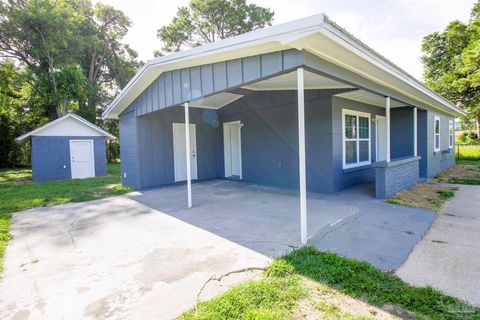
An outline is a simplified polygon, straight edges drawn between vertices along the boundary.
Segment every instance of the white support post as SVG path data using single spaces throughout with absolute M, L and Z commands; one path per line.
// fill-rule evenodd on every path
M 413 110 L 413 149 L 414 157 L 417 157 L 418 155 L 417 142 L 417 107 L 414 107 Z
M 391 99 L 390 97 L 386 97 L 386 161 L 387 163 L 390 162 L 391 158 L 390 153 L 390 115 Z
M 187 182 L 188 204 L 188 208 L 192 208 L 192 200 L 191 177 L 191 157 L 190 138 L 190 134 L 189 111 L 189 105 L 187 101 L 184 105 L 185 117 L 185 130 L 186 152 Z
M 297 68 L 297 84 L 298 108 L 299 152 L 299 171 L 300 193 L 300 215 L 301 237 L 301 244 L 307 244 L 307 206 L 306 183 L 306 167 L 305 144 L 305 122 L 304 99 L 304 68 Z

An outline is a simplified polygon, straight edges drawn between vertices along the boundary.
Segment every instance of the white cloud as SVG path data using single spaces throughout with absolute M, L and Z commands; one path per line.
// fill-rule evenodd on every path
M 422 38 L 429 33 L 442 30 L 451 21 L 457 19 L 466 21 L 475 0 L 457 0 L 451 1 L 425 0 L 278 0 L 247 0 L 259 5 L 268 7 L 275 11 L 275 24 L 284 22 L 323 12 L 331 19 L 386 57 L 416 77 L 421 79 L 422 67 L 420 59 Z M 187 4 L 189 0 L 164 1 L 132 0 L 102 0 L 101 2 L 112 5 L 126 13 L 130 17 L 134 24 L 126 40 L 134 49 L 138 51 L 141 59 L 145 61 L 153 57 L 153 51 L 160 48 L 160 44 L 156 36 L 157 29 L 171 20 L 175 14 L 178 7 Z

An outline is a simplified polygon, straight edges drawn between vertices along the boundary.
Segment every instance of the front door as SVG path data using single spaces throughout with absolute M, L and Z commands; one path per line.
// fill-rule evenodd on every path
M 72 179 L 80 179 L 87 178 L 95 176 L 94 157 L 93 140 L 70 140 L 71 169 Z
M 174 156 L 174 160 L 175 182 L 187 180 L 186 155 L 185 127 L 185 124 L 181 123 L 173 123 L 173 136 Z M 198 179 L 197 174 L 196 137 L 196 128 L 195 124 L 190 124 L 190 143 L 191 175 L 191 179 Z
M 242 177 L 241 135 L 241 125 L 240 121 L 235 121 L 233 122 L 224 123 L 224 151 L 225 173 L 225 177 L 235 177 L 241 179 Z
M 387 150 L 386 149 L 387 142 L 386 137 L 386 118 L 383 116 L 378 116 L 377 114 L 376 119 L 376 161 L 385 161 L 386 159 L 386 154 Z

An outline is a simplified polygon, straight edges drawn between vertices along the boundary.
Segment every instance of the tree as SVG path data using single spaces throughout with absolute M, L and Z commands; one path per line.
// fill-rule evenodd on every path
M 162 52 L 156 51 L 154 55 L 159 56 L 166 52 L 174 52 L 207 43 L 263 28 L 272 23 L 274 12 L 269 9 L 258 6 L 254 4 L 246 4 L 246 0 L 191 0 L 188 6 L 179 8 L 176 15 L 169 24 L 160 28 L 157 32 L 157 36 L 161 41 L 163 45 Z
M 121 43 L 130 26 L 130 20 L 120 11 L 100 3 L 93 6 L 89 0 L 0 0 L 0 57 L 15 59 L 29 68 L 37 91 L 44 100 L 45 109 L 52 120 L 68 112 L 75 111 L 95 123 L 97 114 L 109 98 L 126 83 L 125 79 L 132 77 L 139 65 L 136 61 L 137 55 L 128 45 Z
M 468 113 L 467 119 L 463 120 L 475 119 L 479 136 L 480 134 L 480 15 L 480 0 L 473 6 L 470 19 L 467 24 L 460 21 L 454 21 L 449 24 L 443 32 L 435 32 L 426 36 L 423 40 L 422 47 L 424 54 L 422 58 L 424 65 L 424 77 L 427 85 L 434 90 L 465 109 Z

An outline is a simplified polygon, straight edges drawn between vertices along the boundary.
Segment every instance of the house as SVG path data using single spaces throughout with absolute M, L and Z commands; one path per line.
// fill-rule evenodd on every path
M 33 181 L 37 182 L 95 177 L 96 176 L 104 176 L 107 174 L 106 163 L 105 140 L 117 139 L 114 136 L 105 131 L 82 118 L 74 114 L 70 113 L 34 130 L 24 134 L 16 139 L 17 142 L 22 142 L 30 138 L 31 140 L 31 158 Z
M 417 180 L 432 176 L 454 164 L 454 119 L 466 113 L 437 94 L 334 23 L 326 16 L 322 14 L 259 30 L 155 59 L 146 63 L 102 114 L 104 119 L 120 119 L 121 166 L 122 184 L 138 189 L 187 181 L 188 205 L 191 206 L 191 180 L 233 179 L 300 190 L 302 242 L 306 242 L 306 192 L 332 192 L 360 183 L 374 183 L 377 197 L 384 198 L 412 185 Z

